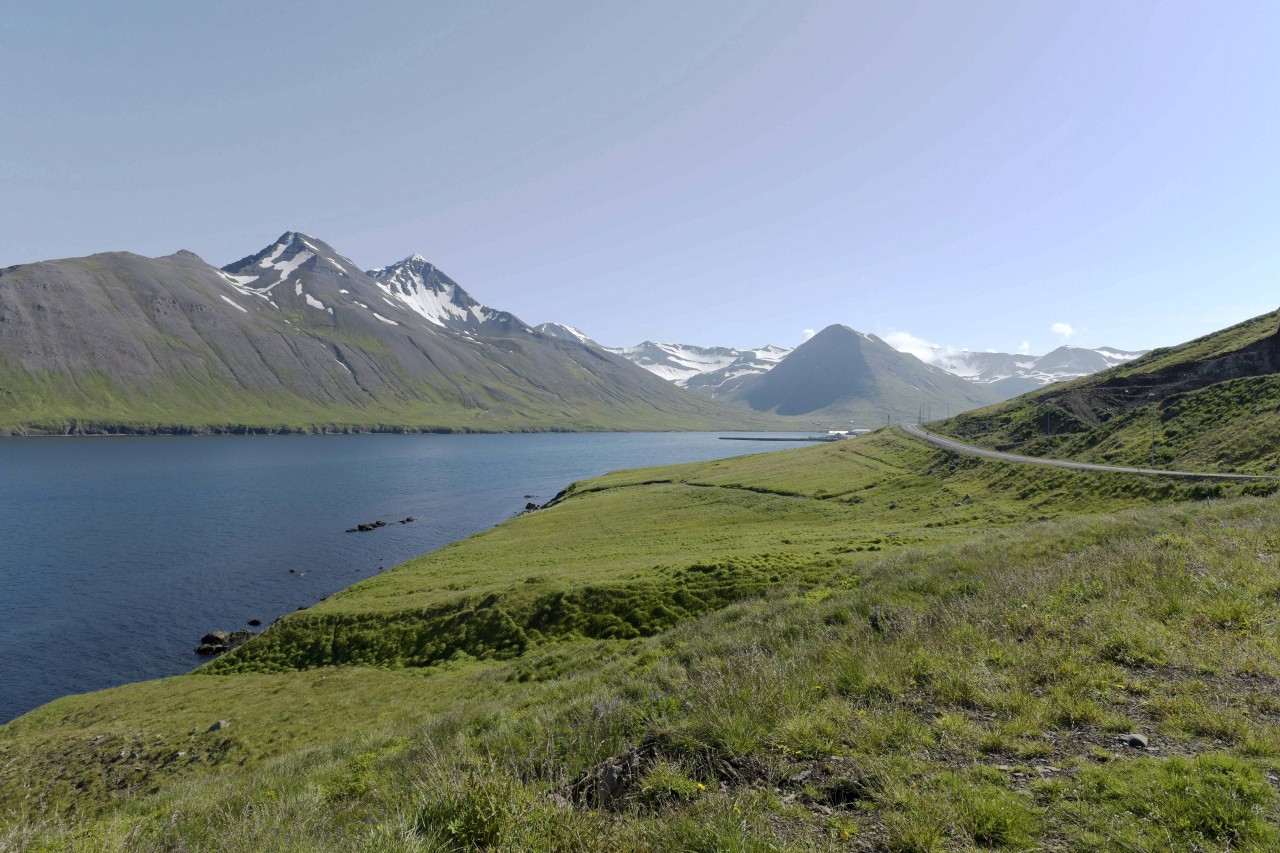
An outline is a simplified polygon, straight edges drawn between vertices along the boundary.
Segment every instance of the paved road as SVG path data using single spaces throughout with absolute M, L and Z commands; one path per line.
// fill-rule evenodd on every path
M 930 432 L 916 425 L 902 424 L 903 428 L 911 435 L 946 450 L 980 456 L 1007 462 L 1033 464 L 1079 470 L 1154 475 L 1195 479 L 1224 480 L 1271 480 L 1280 479 L 1276 476 L 1221 473 L 1204 473 L 1115 466 L 1033 457 L 990 450 L 968 444 Z

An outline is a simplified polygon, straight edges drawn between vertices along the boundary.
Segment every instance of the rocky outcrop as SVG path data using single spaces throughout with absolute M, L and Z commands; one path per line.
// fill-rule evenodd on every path
M 217 656 L 238 647 L 256 635 L 253 631 L 243 629 L 232 632 L 220 631 L 209 632 L 202 637 L 200 645 L 194 650 L 196 654 L 208 657 Z

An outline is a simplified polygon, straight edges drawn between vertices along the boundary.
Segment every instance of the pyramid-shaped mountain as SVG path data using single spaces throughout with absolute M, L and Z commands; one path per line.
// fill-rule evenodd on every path
M 895 349 L 876 336 L 856 331 L 844 325 L 831 325 L 791 352 L 772 370 L 743 382 L 728 398 L 745 404 L 755 411 L 785 415 L 856 421 L 855 426 L 870 427 L 891 420 L 915 419 L 930 411 L 935 417 L 991 403 L 996 398 L 985 389 Z

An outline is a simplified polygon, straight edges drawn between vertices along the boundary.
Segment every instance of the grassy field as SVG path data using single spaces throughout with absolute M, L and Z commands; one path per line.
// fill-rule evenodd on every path
M 1280 594 L 1280 506 L 1229 487 L 1021 467 L 953 456 L 888 429 L 858 440 L 753 457 L 627 472 L 574 484 L 551 506 L 397 567 L 276 624 L 263 636 L 194 674 L 58 700 L 0 729 L 0 850 L 934 850 L 996 849 L 1267 850 L 1280 845 L 1276 787 L 1280 772 L 1280 671 L 1276 609 Z

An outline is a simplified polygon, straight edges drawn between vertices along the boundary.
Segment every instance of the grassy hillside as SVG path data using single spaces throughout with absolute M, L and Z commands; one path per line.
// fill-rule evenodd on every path
M 552 506 L 412 561 L 279 622 L 264 635 L 194 674 L 57 700 L 0 729 L 0 849 L 424 850 L 499 849 L 621 850 L 1002 849 L 1268 849 L 1280 843 L 1275 810 L 1280 758 L 1276 602 L 1280 597 L 1280 511 L 1271 500 L 1232 497 L 1241 486 L 1181 484 L 1134 476 L 1079 474 L 953 457 L 888 429 L 859 440 L 761 456 L 627 472 L 575 484 Z
M 936 425 L 939 431 L 994 448 L 1041 456 L 1105 463 L 1215 472 L 1272 473 L 1280 466 L 1280 312 L 1268 314 L 1176 347 L 1157 350 L 1124 365 L 1082 379 L 1056 384 L 1000 405 L 968 412 Z
M 269 392 L 237 387 L 209 374 L 187 382 L 127 383 L 90 370 L 74 377 L 58 373 L 31 374 L 6 368 L 0 359 L 0 434 L 144 433 L 443 431 L 450 432 L 748 429 L 789 429 L 784 419 L 718 406 L 691 397 L 687 410 L 680 411 L 631 400 L 604 402 L 583 398 L 550 403 L 547 399 L 521 398 L 507 388 L 498 389 L 460 376 L 451 392 L 405 379 L 412 393 L 374 398 L 361 405 L 339 402 L 319 402 L 280 388 Z M 335 360 L 332 371 L 342 369 Z

